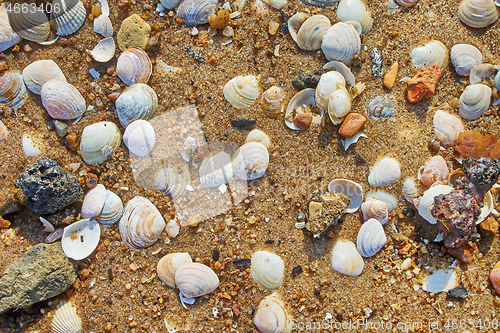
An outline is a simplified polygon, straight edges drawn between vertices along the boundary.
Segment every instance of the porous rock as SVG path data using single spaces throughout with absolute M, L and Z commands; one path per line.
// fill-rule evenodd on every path
M 416 74 L 413 78 L 407 81 L 407 94 L 408 100 L 412 103 L 416 103 L 420 101 L 425 98 L 429 98 L 433 96 L 438 82 L 441 76 L 442 71 L 437 65 L 433 65 L 429 67 L 422 67 Z
M 151 26 L 138 15 L 134 14 L 129 17 L 123 21 L 120 29 L 117 35 L 117 42 L 121 52 L 130 47 L 136 47 L 145 50 L 148 44 L 150 37 L 151 30 Z
M 338 222 L 342 216 L 346 211 L 350 201 L 350 198 L 344 194 L 335 192 L 333 193 L 324 193 L 321 191 L 315 191 L 309 204 L 308 215 L 308 221 L 306 224 L 306 229 L 311 232 L 316 237 L 332 225 Z

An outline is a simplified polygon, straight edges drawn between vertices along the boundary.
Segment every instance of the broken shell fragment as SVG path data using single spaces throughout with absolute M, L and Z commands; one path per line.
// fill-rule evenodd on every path
M 48 113 L 52 118 L 65 120 L 78 118 L 82 116 L 86 110 L 86 104 L 85 100 L 79 91 L 72 85 L 59 79 L 53 79 L 44 83 L 40 92 L 42 103 Z
M 399 163 L 393 158 L 384 157 L 383 159 L 376 163 L 372 169 L 368 178 L 370 185 L 378 187 L 392 183 L 398 180 L 401 173 Z
M 234 177 L 233 166 L 232 161 L 230 155 L 224 152 L 220 152 L 212 156 L 204 159 L 201 165 L 199 170 L 200 182 L 204 187 L 212 188 L 219 187 L 220 185 L 229 183 Z
M 132 47 L 125 50 L 119 57 L 117 61 L 116 68 L 116 72 L 118 76 L 125 84 L 130 85 L 137 83 L 142 83 L 146 84 L 148 81 L 152 72 L 152 64 L 150 59 L 146 52 L 139 48 Z
M 219 279 L 213 270 L 207 266 L 200 263 L 193 263 L 187 262 L 176 269 L 175 276 L 175 284 L 185 297 L 192 298 L 203 296 L 213 292 L 219 285 Z
M 22 73 L 24 82 L 29 90 L 36 94 L 40 95 L 42 86 L 49 80 L 57 80 L 65 82 L 67 81 L 65 76 L 57 64 L 53 60 L 47 59 L 49 60 L 39 60 L 32 63 L 24 68 Z
M 271 291 L 280 287 L 283 281 L 285 265 L 282 259 L 277 255 L 267 251 L 258 251 L 253 253 L 251 260 L 251 275 L 255 281 L 267 291 Z
M 90 219 L 95 217 L 99 215 L 103 209 L 105 203 L 106 197 L 106 188 L 102 184 L 98 184 L 95 188 L 91 189 L 85 196 L 82 206 L 81 211 L 81 216 L 85 219 Z
M 457 277 L 455 271 L 451 270 L 440 269 L 435 271 L 430 275 L 428 276 L 426 280 L 422 286 L 422 289 L 428 292 L 435 293 L 441 292 L 443 291 L 447 291 L 453 288 L 457 285 Z
M 489 64 L 481 64 L 474 66 L 470 72 L 469 77 L 469 84 L 473 84 L 480 83 L 483 79 L 492 80 L 493 80 L 496 72 L 498 68 L 500 67 Z
M 361 0 L 341 0 L 337 8 L 337 18 L 343 22 L 356 21 L 361 25 L 363 34 L 367 34 L 371 30 L 373 23 L 373 18 L 371 17 L 371 13 L 366 4 Z
M 67 302 L 56 311 L 51 323 L 52 333 L 82 333 L 81 321 L 80 317 L 77 315 L 76 308 L 69 302 Z
M 483 28 L 488 26 L 494 23 L 498 20 L 498 15 L 497 8 L 493 0 L 462 0 L 459 6 L 458 16 L 463 23 L 470 27 L 475 28 Z
M 102 14 L 100 15 L 94 19 L 93 31 L 96 33 L 101 34 L 106 39 L 113 36 L 113 27 L 108 15 Z
M 146 120 L 139 119 L 132 122 L 128 125 L 125 131 L 123 136 L 123 140 L 128 149 L 134 154 L 140 157 L 143 157 L 149 155 L 153 149 L 155 144 L 155 132 L 151 124 Z
M 177 9 L 177 15 L 181 18 L 183 23 L 189 26 L 199 25 L 208 23 L 208 16 L 216 14 L 217 4 L 217 0 L 182 0 Z
M 98 223 L 93 220 L 85 219 L 74 223 L 64 228 L 64 232 L 61 241 L 62 248 L 66 256 L 75 260 L 81 260 L 89 256 L 97 248 L 100 238 L 100 228 Z
M 431 186 L 434 182 L 439 181 L 443 181 L 447 180 L 449 176 L 449 172 L 448 167 L 444 158 L 438 155 L 431 158 L 427 161 L 421 173 L 419 171 L 419 180 L 427 187 Z
M 235 175 L 242 180 L 254 180 L 262 177 L 267 169 L 269 162 L 269 154 L 265 146 L 258 142 L 248 142 L 243 145 L 234 153 L 232 163 L 234 175 Z
M 83 131 L 80 146 L 80 153 L 82 157 L 87 164 L 102 163 L 114 152 L 117 150 L 121 142 L 121 135 L 117 125 L 111 122 L 100 122 L 85 127 Z
M 349 213 L 353 213 L 357 211 L 362 204 L 363 200 L 363 190 L 361 186 L 357 183 L 347 179 L 334 179 L 329 183 L 328 187 L 328 191 L 331 193 L 336 192 L 341 193 L 347 195 L 350 199 L 346 212 Z
M 351 24 L 339 22 L 328 29 L 323 38 L 321 48 L 325 56 L 329 60 L 337 60 L 349 65 L 352 61 L 353 57 L 358 55 L 361 49 L 361 41 L 358 32 L 355 27 Z
M 442 145 L 447 146 L 454 145 L 457 141 L 459 136 L 464 130 L 462 122 L 459 118 L 442 110 L 438 110 L 434 115 L 433 120 L 434 129 L 436 137 L 441 143 Z
M 455 68 L 456 74 L 463 76 L 468 76 L 473 68 L 478 65 L 482 63 L 482 55 L 480 51 L 474 46 L 469 44 L 456 44 L 451 48 L 450 55 L 451 61 Z
M 16 71 L 8 71 L 0 76 L 0 103 L 6 104 L 10 106 L 15 109 L 20 108 L 25 102 L 25 97 L 28 93 L 21 74 Z
M 461 117 L 467 120 L 473 120 L 478 118 L 482 116 L 490 106 L 490 103 L 492 91 L 490 87 L 482 84 L 473 84 L 467 86 L 461 95 L 459 99 L 459 113 Z
M 255 101 L 258 97 L 260 92 L 260 88 L 256 77 L 252 75 L 248 75 L 244 76 L 238 76 L 232 79 L 226 83 L 223 89 L 223 93 L 226 100 L 233 106 L 239 109 L 243 108 L 247 108 L 251 106 Z
M 270 295 L 265 297 L 259 304 L 253 320 L 254 324 L 261 333 L 290 333 L 292 330 L 292 317 L 287 310 L 281 295 L 275 292 Z
M 378 219 L 371 218 L 364 222 L 358 233 L 356 245 L 360 255 L 364 257 L 371 257 L 375 255 L 379 250 L 383 248 L 387 241 L 386 235 L 382 225 Z
M 4 123 L 0 120 L 0 143 L 1 143 L 5 142 L 8 138 L 9 134 L 9 132 L 7 128 Z
M 339 239 L 334 244 L 331 251 L 332 261 L 331 259 L 333 269 L 339 273 L 354 277 L 360 275 L 362 271 L 364 266 L 364 262 L 355 245 L 353 242 L 347 240 Z
M 179 267 L 186 263 L 192 263 L 191 256 L 187 253 L 171 253 L 166 255 L 160 259 L 157 265 L 157 274 L 161 281 L 162 281 L 170 287 L 173 288 L 175 287 L 175 273 Z
M 413 65 L 417 68 L 421 68 L 422 66 L 429 67 L 432 65 L 436 65 L 442 70 L 447 67 L 448 61 L 448 51 L 446 47 L 441 41 L 434 40 L 429 43 L 423 46 L 416 48 L 412 50 L 411 55 Z
M 22 39 L 12 28 L 9 21 L 7 10 L 3 3 L 0 7 L 0 52 L 2 52 L 17 44 Z
M 282 87 L 273 86 L 265 91 L 262 95 L 261 101 L 261 105 L 262 109 L 266 112 L 268 116 L 272 118 L 276 118 L 284 112 L 286 92 Z
M 365 202 L 363 203 L 361 207 L 363 215 L 363 219 L 366 221 L 370 219 L 374 219 L 378 220 L 380 224 L 386 224 L 388 220 L 388 208 L 386 203 L 377 199 L 367 198 Z M 358 247 L 359 250 L 359 244 Z
M 125 128 L 134 121 L 139 119 L 148 120 L 154 117 L 158 108 L 158 98 L 156 92 L 151 87 L 146 84 L 141 83 L 137 83 L 131 85 L 125 89 L 115 102 L 116 112 L 121 123 Z
M 395 113 L 396 105 L 392 98 L 383 96 L 377 96 L 371 99 L 366 108 L 366 112 L 369 117 L 384 118 L 392 117 Z
M 421 0 L 396 0 L 396 2 L 400 5 L 404 7 L 411 7 L 417 4 Z
M 115 53 L 115 43 L 113 38 L 112 37 L 108 37 L 103 39 L 95 46 L 93 50 L 89 51 L 89 53 L 92 57 L 95 60 L 102 63 L 110 61 L 113 57 Z

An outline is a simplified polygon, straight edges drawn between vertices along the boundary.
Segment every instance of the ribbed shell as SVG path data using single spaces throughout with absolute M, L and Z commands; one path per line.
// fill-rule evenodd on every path
M 327 31 L 331 26 L 330 20 L 323 15 L 313 15 L 306 20 L 301 24 L 300 28 L 297 33 L 296 42 L 299 47 L 304 50 L 318 50 L 321 48 L 322 40 Z
M 423 46 L 414 48 L 411 53 L 412 62 L 414 66 L 418 69 L 422 66 L 429 67 L 435 64 L 443 70 L 447 66 L 448 62 L 448 51 L 446 47 L 441 41 L 434 40 L 429 43 Z
M 226 83 L 223 89 L 223 93 L 226 100 L 233 106 L 240 109 L 250 107 L 255 101 L 258 97 L 260 92 L 260 88 L 256 77 L 252 75 L 248 75 L 244 76 L 238 76 L 232 79 Z
M 382 224 L 376 218 L 371 218 L 362 225 L 358 233 L 357 238 L 357 248 L 361 256 L 366 257 L 370 257 L 376 254 L 386 244 L 387 240 Z
M 470 27 L 475 28 L 483 28 L 488 26 L 494 23 L 498 20 L 498 14 L 496 6 L 493 0 L 463 0 L 460 4 L 458 13 L 459 17 L 462 22 Z
M 94 32 L 102 35 L 103 37 L 108 38 L 113 36 L 113 29 L 112 24 L 109 18 L 109 16 L 102 14 L 95 18 L 94 21 L 93 30 Z M 114 42 L 113 45 L 114 47 Z
M 116 68 L 116 72 L 120 79 L 126 84 L 131 85 L 135 83 L 142 83 L 146 84 L 148 81 L 152 72 L 152 64 L 150 59 L 146 52 L 139 48 L 132 47 L 125 50 L 118 58 Z
M 418 200 L 419 195 L 418 190 L 414 181 L 410 178 L 407 178 L 403 184 L 403 194 L 405 198 L 409 203 L 414 204 L 415 204 L 417 198 Z
M 342 193 L 350 197 L 350 201 L 346 211 L 348 213 L 353 213 L 357 211 L 361 205 L 363 201 L 363 190 L 361 186 L 357 183 L 347 179 L 334 179 L 329 183 L 328 187 L 328 191 L 331 193 L 335 192 Z
M 106 190 L 105 204 L 104 205 L 101 212 L 95 219 L 99 223 L 108 225 L 113 224 L 119 221 L 123 213 L 123 204 L 121 198 L 110 190 Z
M 387 205 L 390 214 L 397 206 L 398 204 L 398 199 L 393 195 L 389 193 L 379 190 L 375 192 L 371 192 L 367 193 L 366 198 L 372 198 L 385 202 Z
M 292 332 L 292 317 L 287 310 L 281 295 L 275 292 L 268 296 L 267 296 L 260 302 L 254 317 L 253 321 L 259 332 L 266 333 L 288 333 Z
M 0 7 L 0 53 L 15 45 L 22 39 L 12 28 L 10 24 L 6 8 L 3 4 Z
M 431 186 L 434 182 L 439 181 L 447 180 L 449 176 L 449 170 L 445 161 L 444 158 L 438 155 L 431 158 L 427 161 L 425 165 L 421 174 L 419 172 L 419 178 L 422 183 L 426 186 Z
M 215 14 L 217 6 L 217 0 L 184 0 L 178 5 L 177 12 L 178 16 L 182 19 L 183 23 L 189 26 L 205 24 L 208 23 L 208 16 Z
M 173 288 L 175 287 L 175 273 L 179 267 L 186 263 L 192 263 L 191 256 L 187 253 L 171 253 L 166 255 L 160 259 L 157 265 L 157 274 L 161 281 L 162 281 L 170 287 Z
M 354 26 L 350 24 L 339 22 L 331 27 L 327 32 L 323 38 L 321 48 L 325 56 L 329 60 L 337 60 L 349 65 L 352 61 L 353 57 L 359 54 L 361 47 L 361 41 L 358 33 Z
M 372 169 L 368 178 L 368 182 L 373 186 L 380 186 L 392 183 L 398 180 L 401 173 L 399 163 L 393 158 L 386 157 L 381 160 L 375 164 L 375 165 Z
M 122 125 L 126 127 L 134 121 L 139 119 L 148 120 L 154 117 L 158 108 L 158 98 L 156 93 L 152 88 L 145 84 L 137 83 L 126 88 L 118 98 L 115 103 L 117 115 Z
M 234 177 L 233 172 L 233 168 L 231 156 L 224 152 L 220 152 L 213 156 L 205 158 L 200 166 L 199 171 L 200 183 L 207 188 L 211 188 L 218 187 L 223 184 L 229 183 Z
M 434 197 L 440 194 L 447 194 L 454 190 L 452 187 L 447 185 L 435 185 L 426 190 L 423 195 L 420 199 L 418 210 L 419 215 L 432 224 L 436 224 L 437 220 L 431 215 L 431 210 L 434 205 Z
M 119 229 L 121 237 L 124 243 L 131 248 L 135 249 L 146 248 L 152 245 L 160 238 L 161 234 L 165 227 L 165 222 L 162 216 L 155 206 L 147 199 L 140 196 L 136 196 L 125 205 L 124 211 L 119 223 Z
M 455 70 L 458 75 L 464 76 L 468 76 L 473 67 L 482 63 L 482 55 L 480 51 L 474 46 L 469 44 L 456 44 L 451 48 L 450 55 L 451 61 L 454 66 Z
M 107 157 L 117 150 L 121 142 L 121 135 L 117 126 L 111 122 L 99 122 L 85 127 L 83 131 L 80 146 L 80 153 L 82 157 L 87 164 L 102 163 L 107 159 Z
M 84 199 L 81 210 L 81 216 L 85 219 L 90 219 L 95 217 L 99 215 L 103 209 L 105 203 L 106 197 L 106 188 L 102 184 L 98 184 L 96 187 L 87 192 Z
M 86 17 L 86 11 L 84 6 L 82 2 L 78 0 L 54 0 L 52 3 L 52 8 L 54 9 L 51 13 L 51 24 L 53 28 L 59 36 L 66 36 L 74 33 L 82 26 L 85 21 Z M 55 8 L 60 8 L 65 10 L 57 11 Z
M 257 142 L 250 142 L 243 145 L 234 153 L 232 165 L 234 174 L 241 180 L 254 180 L 262 177 L 267 169 L 269 161 L 269 154 L 265 146 Z
M 64 228 L 64 230 L 61 241 L 62 248 L 66 256 L 75 260 L 81 260 L 92 254 L 97 247 L 99 243 L 101 233 L 99 224 L 93 220 L 85 219 L 76 222 Z
M 34 93 L 40 95 L 42 86 L 49 80 L 56 80 L 64 82 L 67 82 L 66 78 L 62 71 L 56 63 L 53 60 L 49 59 L 47 60 L 39 60 L 32 63 L 24 68 L 22 73 L 24 82 L 25 82 L 27 88 Z
M 161 191 L 171 196 L 172 200 L 175 200 L 183 196 L 186 190 L 186 186 L 190 183 L 190 174 L 189 169 L 187 164 L 179 164 L 181 165 L 169 167 L 169 166 L 160 170 L 157 174 L 155 178 L 155 186 Z
M 339 273 L 354 277 L 360 275 L 362 271 L 364 266 L 364 262 L 361 256 L 357 250 L 356 245 L 352 242 L 347 240 L 339 239 L 334 244 L 332 248 L 332 268 Z
M 52 326 L 52 333 L 82 333 L 81 320 L 76 311 L 76 307 L 75 307 L 69 302 L 67 302 L 57 310 L 52 321 L 51 328 Z
M 0 76 L 0 102 L 8 105 L 15 109 L 20 108 L 25 102 L 25 97 L 28 93 L 21 74 L 16 71 L 8 71 Z
M 458 137 L 464 130 L 462 122 L 459 118 L 442 110 L 438 110 L 434 115 L 433 120 L 434 129 L 436 138 L 445 146 L 449 146 L 455 144 L 458 139 Z
M 173 9 L 177 7 L 180 3 L 183 0 L 160 0 L 161 4 L 166 8 L 169 9 Z
M 262 95 L 260 103 L 262 108 L 270 118 L 275 118 L 283 114 L 285 106 L 286 91 L 282 88 L 277 86 L 273 86 L 265 91 Z
M 340 86 L 345 86 L 345 78 L 340 72 L 336 71 L 331 71 L 321 75 L 320 79 L 317 86 L 315 90 L 315 95 L 316 105 L 322 110 L 327 110 L 330 95 L 336 90 L 340 89 Z
M 139 119 L 132 122 L 128 125 L 125 131 L 123 136 L 123 140 L 128 149 L 134 154 L 141 157 L 147 156 L 153 149 L 155 144 L 155 133 L 153 128 L 151 124 L 146 120 Z
M 374 219 L 378 220 L 382 224 L 386 224 L 388 220 L 388 208 L 386 203 L 382 201 L 375 199 L 371 198 L 367 198 L 365 202 L 361 206 L 362 211 L 363 215 L 363 219 L 366 221 L 370 219 Z M 359 250 L 359 244 L 358 247 Z
M 42 103 L 50 116 L 55 119 L 75 119 L 81 117 L 86 110 L 86 104 L 85 100 L 78 90 L 72 85 L 66 82 L 58 80 L 50 80 L 44 83 L 40 92 Z
M 8 138 L 9 134 L 9 132 L 7 128 L 4 123 L 0 120 L 0 143 L 1 143 L 5 142 Z
M 369 117 L 384 118 L 392 117 L 395 113 L 396 105 L 392 98 L 383 96 L 377 96 L 372 98 L 368 104 L 366 108 L 366 112 Z
M 180 266 L 175 273 L 175 284 L 185 297 L 192 298 L 203 296 L 213 292 L 219 285 L 219 279 L 213 270 L 207 266 L 199 263 L 191 263 L 187 262 Z
M 10 25 L 15 32 L 21 37 L 27 40 L 37 42 L 43 42 L 49 39 L 51 32 L 50 23 L 45 13 L 39 5 L 35 7 L 29 7 L 30 10 L 25 11 L 19 10 L 11 10 L 8 14 Z
M 343 22 L 356 21 L 361 25 L 363 34 L 367 34 L 372 28 L 373 22 L 370 11 L 365 3 L 361 0 L 341 0 L 337 8 L 337 18 Z
M 396 0 L 398 4 L 404 7 L 410 7 L 415 5 L 422 0 Z
M 285 265 L 282 259 L 276 254 L 266 251 L 258 251 L 253 253 L 251 260 L 251 275 L 258 284 L 268 291 L 271 291 L 280 287 L 283 281 Z
M 461 95 L 459 99 L 459 113 L 461 117 L 467 120 L 473 120 L 478 118 L 486 112 L 490 105 L 491 96 L 492 92 L 491 88 L 485 85 L 481 84 L 474 84 L 467 86 Z

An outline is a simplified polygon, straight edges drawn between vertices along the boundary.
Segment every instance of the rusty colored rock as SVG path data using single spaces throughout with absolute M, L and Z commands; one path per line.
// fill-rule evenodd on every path
M 456 151 L 461 154 L 464 158 L 471 157 L 475 158 L 484 157 L 492 159 L 500 159 L 500 141 L 495 137 L 489 134 L 483 135 L 477 132 L 470 130 L 468 130 L 461 133 L 458 138 L 455 148 Z
M 305 129 L 309 128 L 312 122 L 313 116 L 312 118 L 312 114 L 308 113 L 303 113 L 298 115 L 294 118 L 293 123 L 294 125 L 301 129 Z
M 356 113 L 349 113 L 343 122 L 339 130 L 339 134 L 347 138 L 352 138 L 362 127 L 366 121 L 366 119 L 363 115 Z
M 224 9 L 221 9 L 217 14 L 211 15 L 209 16 L 208 20 L 211 27 L 220 30 L 225 28 L 228 24 L 230 19 L 230 15 L 228 11 Z
M 437 65 L 433 65 L 429 67 L 422 67 L 416 74 L 413 78 L 407 81 L 407 94 L 408 100 L 412 103 L 416 103 L 420 101 L 425 98 L 429 98 L 433 96 L 438 82 L 441 76 L 442 71 Z
M 65 138 L 66 147 L 71 150 L 77 151 L 77 143 L 78 139 L 77 135 L 73 132 L 70 132 Z
M 1 217 L 0 215 L 0 229 L 6 229 L 10 227 L 11 226 L 11 222 L 7 220 L 3 219 L 2 215 Z
M 398 62 L 394 62 L 391 66 L 389 70 L 384 77 L 383 83 L 386 88 L 391 89 L 393 88 L 397 75 L 399 66 Z
M 498 231 L 499 227 L 499 223 L 492 217 L 488 217 L 486 220 L 479 224 L 481 231 L 485 234 L 490 236 L 494 236 Z

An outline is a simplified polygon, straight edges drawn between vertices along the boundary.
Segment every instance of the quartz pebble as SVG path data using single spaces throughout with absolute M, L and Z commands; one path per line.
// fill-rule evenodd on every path
M 441 76 L 442 71 L 437 65 L 433 65 L 429 67 L 422 67 L 416 74 L 413 78 L 407 81 L 407 94 L 408 100 L 412 103 L 416 103 L 420 101 L 425 98 L 429 98 L 433 96 L 438 82 Z
M 386 88 L 391 89 L 393 88 L 397 75 L 399 66 L 398 62 L 394 62 L 391 66 L 389 70 L 384 77 L 383 83 Z
M 339 134 L 343 136 L 348 138 L 352 138 L 362 127 L 366 121 L 366 118 L 362 115 L 358 113 L 349 113 L 346 118 L 343 122 L 339 130 Z

